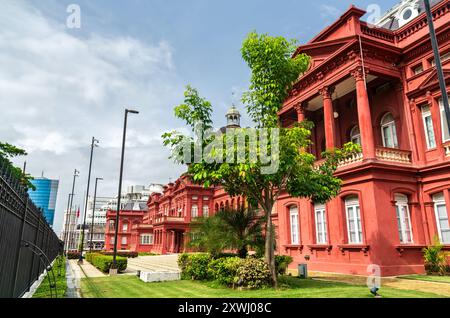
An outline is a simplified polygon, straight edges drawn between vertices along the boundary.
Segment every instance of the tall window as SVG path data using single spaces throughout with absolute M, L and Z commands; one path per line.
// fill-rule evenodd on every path
M 202 213 L 203 211 L 203 217 L 208 217 L 209 215 L 209 207 L 208 205 L 204 205 L 203 208 Z
M 121 240 L 121 244 L 123 245 L 127 245 L 127 237 L 125 236 L 123 236 Z
M 143 245 L 152 245 L 153 243 L 153 234 L 142 234 L 141 237 L 140 244 Z
M 315 213 L 316 235 L 316 240 L 317 244 L 326 244 L 327 242 L 327 230 L 326 213 L 326 209 L 324 204 L 316 204 L 315 207 Z
M 411 220 L 407 196 L 400 194 L 395 195 L 396 205 L 396 211 L 398 226 L 399 236 L 401 244 L 409 244 L 413 243 L 412 229 L 411 224 Z
M 197 218 L 198 216 L 198 205 L 194 204 L 193 206 L 192 204 L 191 211 L 191 217 L 193 218 Z
M 361 136 L 359 126 L 355 126 L 351 131 L 350 134 L 350 138 L 351 142 L 355 143 L 356 144 L 361 145 Z
M 436 148 L 436 142 L 433 123 L 430 108 L 429 106 L 425 106 L 423 107 L 422 108 L 422 115 L 424 124 L 425 134 L 427 144 L 427 148 L 430 149 Z
M 398 144 L 396 128 L 395 121 L 391 113 L 388 113 L 382 118 L 381 123 L 381 130 L 383 142 L 383 146 L 389 148 L 398 148 Z
M 123 223 L 122 228 L 122 230 L 125 234 L 128 230 L 128 223 Z
M 290 206 L 290 224 L 291 244 L 294 245 L 298 245 L 299 243 L 299 220 L 298 209 L 296 206 L 292 206 L 291 208 Z
M 446 116 L 445 109 L 443 104 L 443 100 L 442 97 L 439 101 L 440 108 L 441 112 L 441 121 L 443 136 L 443 141 L 445 142 L 450 141 L 450 132 L 449 127 Z
M 109 223 L 109 229 L 110 231 L 114 231 L 115 229 L 115 222 L 114 220 L 110 220 Z
M 347 198 L 346 198 L 345 202 L 346 212 L 347 225 L 348 235 L 348 244 L 363 244 L 362 229 L 360 211 L 359 198 L 356 196 L 352 196 Z
M 444 244 L 450 244 L 450 229 L 448 212 L 445 201 L 444 194 L 440 193 L 441 194 L 436 194 L 433 198 L 437 224 L 440 241 Z

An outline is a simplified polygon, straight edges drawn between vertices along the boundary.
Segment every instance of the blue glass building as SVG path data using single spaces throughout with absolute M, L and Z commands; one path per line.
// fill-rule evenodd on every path
M 55 210 L 57 195 L 59 184 L 59 180 L 53 180 L 41 177 L 42 178 L 36 178 L 31 181 L 36 188 L 36 190 L 34 191 L 30 189 L 28 193 L 31 199 L 37 207 L 42 208 L 45 217 L 50 226 L 53 226 Z

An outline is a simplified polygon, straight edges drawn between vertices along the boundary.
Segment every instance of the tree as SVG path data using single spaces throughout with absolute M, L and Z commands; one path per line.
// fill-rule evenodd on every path
M 8 167 L 13 175 L 19 180 L 22 185 L 29 189 L 35 190 L 35 186 L 30 181 L 34 179 L 29 174 L 25 174 L 20 168 L 14 166 L 10 159 L 20 156 L 25 156 L 27 155 L 26 151 L 13 145 L 6 143 L 0 142 L 0 161 Z
M 274 254 L 275 236 L 271 217 L 274 205 L 280 194 L 286 192 L 293 197 L 307 198 L 315 202 L 324 203 L 337 195 L 341 186 L 341 180 L 333 176 L 341 159 L 361 150 L 358 146 L 351 143 L 344 145 L 342 149 L 334 149 L 323 153 L 324 162 L 319 165 L 315 164 L 317 158 L 306 151 L 311 144 L 311 133 L 312 123 L 308 122 L 301 123 L 292 128 L 280 127 L 277 115 L 294 83 L 308 67 L 309 57 L 302 55 L 292 57 L 296 47 L 296 41 L 288 41 L 284 38 L 258 34 L 253 32 L 243 41 L 242 54 L 251 71 L 251 82 L 249 90 L 243 94 L 242 100 L 257 129 L 248 128 L 229 131 L 225 134 L 209 132 L 210 123 L 199 128 L 190 118 L 211 118 L 211 108 L 209 103 L 199 96 L 197 91 L 189 87 L 185 94 L 185 103 L 175 108 L 175 115 L 186 122 L 196 134 L 196 138 L 185 136 L 175 131 L 163 135 L 164 144 L 172 149 L 171 158 L 180 163 L 188 165 L 188 173 L 194 181 L 208 187 L 212 185 L 221 186 L 230 196 L 245 196 L 252 205 L 260 208 L 264 214 L 263 225 L 265 236 L 265 260 L 271 270 L 273 285 L 277 287 L 277 277 Z M 201 145 L 203 155 L 200 161 L 196 152 Z M 238 135 L 247 136 L 239 148 L 239 139 Z M 230 134 L 234 147 L 229 147 Z M 246 149 L 243 155 L 242 146 Z M 256 153 L 258 160 L 254 160 Z
M 239 257 L 246 258 L 248 254 L 248 248 L 260 249 L 264 244 L 264 240 L 262 234 L 261 221 L 257 210 L 240 207 L 237 209 L 226 209 L 218 211 L 213 217 L 199 219 L 194 222 L 191 233 L 192 235 L 190 246 L 205 250 L 213 254 L 217 254 L 227 249 L 238 251 Z

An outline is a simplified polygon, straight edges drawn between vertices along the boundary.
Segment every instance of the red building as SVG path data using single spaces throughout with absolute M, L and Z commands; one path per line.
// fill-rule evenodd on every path
M 299 47 L 297 53 L 305 53 L 312 57 L 311 67 L 295 85 L 279 115 L 282 124 L 287 127 L 306 119 L 315 123 L 311 152 L 319 158 L 322 152 L 352 141 L 362 145 L 362 153 L 343 162 L 335 174 L 343 180 L 343 188 L 338 197 L 323 205 L 285 195 L 277 202 L 273 217 L 276 228 L 278 253 L 290 255 L 294 258 L 293 268 L 299 263 L 308 263 L 310 270 L 367 275 L 368 265 L 373 264 L 380 266 L 382 276 L 424 272 L 422 249 L 431 243 L 436 235 L 450 250 L 450 133 L 445 119 L 426 18 L 421 0 L 402 1 L 381 19 L 378 26 L 372 26 L 361 20 L 365 12 L 353 6 L 335 22 L 306 44 Z M 204 189 L 181 178 L 174 184 L 169 184 L 162 195 L 154 194 L 149 201 L 149 211 L 142 216 L 142 223 L 133 225 L 129 249 L 174 253 L 184 250 L 183 237 L 193 216 L 206 214 L 228 204 L 237 205 L 237 201 L 230 198 L 221 189 Z M 447 85 L 450 85 L 450 0 L 433 1 L 433 13 Z

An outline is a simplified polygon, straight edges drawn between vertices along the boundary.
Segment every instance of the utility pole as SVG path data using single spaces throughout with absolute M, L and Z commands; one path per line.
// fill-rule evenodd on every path
M 94 147 L 97 147 L 99 142 L 95 137 L 92 137 L 90 160 L 88 176 L 86 195 L 85 201 L 84 214 L 82 228 L 81 238 L 80 249 L 80 253 L 78 263 L 83 263 L 83 257 L 84 241 L 85 229 L 86 223 L 87 209 L 89 194 L 90 182 L 92 166 L 93 156 Z
M 446 119 L 449 131 L 450 133 L 450 110 L 449 101 L 442 65 L 441 59 L 439 51 L 439 46 L 434 25 L 430 2 L 429 0 L 424 0 L 428 23 L 430 32 L 431 42 L 434 54 L 435 64 L 439 81 L 440 87 Z

